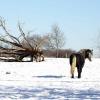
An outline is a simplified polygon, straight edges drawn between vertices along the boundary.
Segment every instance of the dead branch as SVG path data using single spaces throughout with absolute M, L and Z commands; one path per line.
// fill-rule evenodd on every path
M 21 27 L 19 23 L 18 26 L 20 33 L 23 37 L 24 39 L 33 51 L 33 48 L 29 42 L 28 43 L 26 36 L 25 38 L 25 33 L 24 33 L 22 28 Z
M 8 43 L 15 46 L 22 48 L 24 47 L 20 44 L 9 41 L 4 39 L 5 38 L 0 38 L 0 42 L 1 41 L 8 44 Z
M 12 38 L 10 39 L 14 41 L 13 42 L 17 43 L 21 44 L 20 43 L 19 39 L 10 34 L 7 29 L 5 23 L 5 21 L 1 16 L 0 21 L 0 25 L 3 30 L 4 30 L 6 35 L 10 37 L 8 38 Z
M 27 37 L 26 37 L 24 32 L 20 24 L 18 24 L 18 28 L 20 33 L 20 36 L 18 37 L 16 37 L 10 34 L 10 32 L 8 32 L 8 31 L 5 24 L 5 20 L 1 18 L 0 21 L 0 27 L 4 30 L 5 34 L 5 36 L 0 36 L 0 41 L 4 43 L 9 44 L 12 46 L 14 46 L 14 49 L 13 49 L 10 47 L 7 48 L 7 47 L 0 46 L 0 55 L 3 55 L 4 57 L 8 56 L 9 57 L 13 57 L 13 59 L 11 60 L 10 61 L 22 61 L 24 60 L 22 59 L 29 56 L 30 57 L 30 61 L 33 61 L 33 56 L 36 60 L 41 57 L 43 59 L 44 59 L 43 56 L 43 54 L 41 50 L 40 51 L 40 46 L 44 41 L 44 39 L 42 39 L 37 43 L 35 42 L 38 42 L 34 40 L 34 44 L 36 45 L 33 45 L 35 46 L 31 45 L 30 41 L 28 41 Z M 26 42 L 28 46 L 28 47 L 23 44 L 22 44 L 19 39 L 20 39 L 21 36 L 23 39 L 24 40 L 20 40 L 22 41 L 26 41 Z M 6 37 L 7 35 L 10 39 L 10 40 L 7 38 Z M 5 61 L 9 61 L 9 60 L 3 60 Z

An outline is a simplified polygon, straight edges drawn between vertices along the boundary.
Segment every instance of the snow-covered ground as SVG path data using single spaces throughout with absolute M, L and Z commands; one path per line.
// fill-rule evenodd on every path
M 70 72 L 69 59 L 65 58 L 60 58 L 56 59 L 52 58 L 48 58 L 43 62 L 21 62 L 23 63 L 17 62 L 0 62 L 0 100 L 100 100 L 100 59 L 93 58 L 91 63 L 87 59 L 84 66 L 82 74 L 82 78 L 80 79 L 77 78 L 77 70 L 75 73 L 75 78 L 73 79 L 70 78 Z

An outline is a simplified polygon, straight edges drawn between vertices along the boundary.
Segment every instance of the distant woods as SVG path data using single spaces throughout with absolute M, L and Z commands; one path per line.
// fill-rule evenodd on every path
M 98 52 L 97 53 L 97 57 L 100 57 L 100 31 L 96 39 L 96 49 Z
M 64 33 L 57 24 L 54 24 L 52 27 L 52 28 L 51 32 L 47 33 L 48 40 L 45 45 L 47 50 L 52 50 L 56 51 L 56 56 L 58 59 L 59 55 L 59 50 L 63 48 L 65 44 L 65 38 Z

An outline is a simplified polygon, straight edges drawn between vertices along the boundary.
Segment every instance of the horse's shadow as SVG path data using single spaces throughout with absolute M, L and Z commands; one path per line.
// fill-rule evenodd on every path
M 42 78 L 59 78 L 57 79 L 62 78 L 67 76 L 63 76 L 59 75 L 60 76 L 54 75 L 42 75 L 40 76 L 33 76 L 31 77 Z

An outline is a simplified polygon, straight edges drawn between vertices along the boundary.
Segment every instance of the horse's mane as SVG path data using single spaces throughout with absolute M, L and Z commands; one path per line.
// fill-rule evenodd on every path
M 90 52 L 92 55 L 93 51 L 94 50 L 86 49 L 83 49 L 79 50 L 79 53 L 83 55 L 83 57 L 86 57 L 87 52 Z
M 82 49 L 78 51 L 79 54 L 80 52 L 81 56 L 82 54 L 85 59 L 86 50 L 88 49 Z
M 87 49 L 81 49 L 78 51 L 71 54 L 79 54 L 83 56 L 85 59 L 87 55 L 87 52 L 91 52 L 89 53 L 93 54 L 93 50 Z

